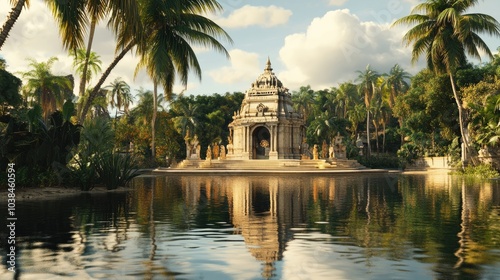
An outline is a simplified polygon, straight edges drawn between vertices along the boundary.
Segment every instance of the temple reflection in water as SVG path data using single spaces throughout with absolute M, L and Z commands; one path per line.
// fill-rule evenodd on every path
M 292 278 L 331 279 L 335 276 L 344 279 L 370 278 L 375 279 L 399 278 L 408 279 L 449 279 L 449 275 L 457 275 L 456 279 L 498 279 L 500 272 L 500 181 L 491 181 L 476 183 L 445 174 L 393 174 L 388 176 L 217 176 L 145 176 L 134 180 L 134 191 L 91 195 L 87 194 L 71 199 L 23 204 L 18 211 L 19 227 L 15 229 L 21 242 L 17 254 L 24 278 L 47 279 L 66 274 L 81 279 L 109 279 L 121 274 L 124 278 L 141 275 L 147 278 L 165 277 L 191 279 L 288 279 Z M 0 279 L 10 272 L 0 269 Z M 0 248 L 0 253 L 5 254 L 5 249 Z
M 235 234 L 241 234 L 244 238 L 247 247 L 252 256 L 263 263 L 262 276 L 269 279 L 275 269 L 275 262 L 281 260 L 287 243 L 294 236 L 288 232 L 290 228 L 307 226 L 308 218 L 308 209 L 310 202 L 327 201 L 329 205 L 341 204 L 346 194 L 346 185 L 363 185 L 364 178 L 342 178 L 336 179 L 330 178 L 298 177 L 264 177 L 250 176 L 244 177 L 233 176 L 229 177 L 186 177 L 182 179 L 182 190 L 184 198 L 190 209 L 205 209 L 199 204 L 212 203 L 219 204 L 223 198 L 227 199 L 228 210 L 230 215 L 231 222 L 236 229 Z M 306 186 L 301 188 L 299 185 Z

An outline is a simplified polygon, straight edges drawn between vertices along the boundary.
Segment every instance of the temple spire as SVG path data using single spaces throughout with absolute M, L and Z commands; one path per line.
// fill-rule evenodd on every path
M 269 55 L 266 63 L 266 68 L 263 70 L 266 72 L 270 72 L 274 69 L 272 69 L 270 60 Z

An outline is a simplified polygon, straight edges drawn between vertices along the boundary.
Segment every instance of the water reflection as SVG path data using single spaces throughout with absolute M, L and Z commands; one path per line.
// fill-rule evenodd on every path
M 18 253 L 21 279 L 49 279 L 56 276 L 80 279 L 194 279 L 385 279 L 390 278 L 491 279 L 500 277 L 500 189 L 497 181 L 483 183 L 467 181 L 444 174 L 410 175 L 316 177 L 310 176 L 227 176 L 139 177 L 134 182 L 134 191 L 101 195 L 88 193 L 77 198 L 52 201 L 25 202 L 19 203 Z M 12 275 L 3 266 L 0 277 Z M 5 261 L 6 244 L 2 244 L 1 252 Z

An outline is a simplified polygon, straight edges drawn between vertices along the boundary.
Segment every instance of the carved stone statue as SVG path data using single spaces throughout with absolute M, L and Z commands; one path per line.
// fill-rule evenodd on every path
M 322 158 L 326 158 L 327 156 L 328 147 L 326 142 L 327 141 L 323 140 L 321 154 Z
M 314 144 L 313 149 L 313 158 L 314 160 L 318 160 L 319 158 L 318 149 L 318 145 L 316 144 Z
M 221 145 L 220 150 L 221 150 L 220 153 L 220 159 L 225 160 L 226 158 L 226 150 L 224 145 Z
M 196 147 L 196 151 L 197 159 L 201 159 L 200 154 L 201 150 L 201 146 L 199 143 Z
M 216 143 L 214 143 L 213 146 L 213 157 L 216 159 L 220 158 L 219 157 L 219 145 Z
M 346 147 L 343 143 L 343 139 L 344 137 L 339 134 L 338 132 L 334 139 L 334 149 L 335 157 L 341 159 L 345 159 L 346 157 Z
M 207 161 L 211 161 L 212 155 L 211 147 L 209 146 L 208 145 L 206 155 L 206 159 Z

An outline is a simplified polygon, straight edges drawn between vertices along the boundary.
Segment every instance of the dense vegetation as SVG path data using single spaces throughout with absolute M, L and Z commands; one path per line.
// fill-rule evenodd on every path
M 201 76 L 199 64 L 189 45 L 204 45 L 228 55 L 218 39 L 231 40 L 218 25 L 198 14 L 221 9 L 217 1 L 173 1 L 164 7 L 165 13 L 153 12 L 156 0 L 112 1 L 101 12 L 87 5 L 75 5 L 75 14 L 54 2 L 50 7 L 59 18 L 63 44 L 74 58 L 75 73 L 81 77 L 77 100 L 73 92 L 73 75 L 59 76 L 52 74 L 53 58 L 40 62 L 28 58 L 30 69 L 15 75 L 9 72 L 6 61 L 2 59 L 0 70 L 0 170 L 5 170 L 9 161 L 18 164 L 18 182 L 19 186 L 72 185 L 87 190 L 100 183 L 112 189 L 124 184 L 133 177 L 138 167 L 166 166 L 185 158 L 185 138 L 197 135 L 203 151 L 211 144 L 227 144 L 228 131 L 227 126 L 232 120 L 233 112 L 239 109 L 244 94 L 239 92 L 222 94 L 201 92 L 197 95 L 188 96 L 172 93 L 172 84 L 177 77 L 186 85 L 189 71 Z M 500 55 L 491 53 L 474 31 L 482 31 L 494 35 L 500 35 L 500 27 L 494 19 L 485 16 L 474 22 L 474 17 L 464 17 L 463 13 L 468 7 L 457 6 L 456 1 L 429 1 L 416 7 L 410 16 L 400 19 L 396 24 L 418 24 L 402 39 L 414 47 L 413 59 L 427 55 L 429 67 L 412 76 L 397 64 L 390 69 L 375 69 L 370 66 L 356 72 L 357 80 L 347 81 L 328 89 L 313 89 L 307 84 L 292 93 L 295 109 L 304 115 L 307 127 L 306 140 L 311 147 L 324 141 L 330 143 L 337 133 L 343 135 L 348 149 L 348 156 L 372 167 L 401 167 L 424 155 L 449 156 L 456 163 L 480 164 L 479 155 L 496 155 L 500 138 Z M 110 16 L 110 27 L 117 34 L 116 43 L 121 52 L 106 70 L 102 72 L 100 56 L 91 51 L 92 35 L 84 48 L 82 29 L 95 27 L 106 15 Z M 120 78 L 104 86 L 105 79 L 125 53 L 135 48 L 140 58 L 138 69 L 145 68 L 154 83 L 154 90 L 133 89 Z M 478 57 L 478 48 L 491 56 L 490 62 L 474 65 L 467 61 L 466 54 Z M 364 156 L 359 155 L 356 140 L 365 141 Z M 453 21 L 460 18 L 465 22 L 472 19 L 470 30 Z M 92 75 L 102 75 L 95 86 L 89 84 Z M 443 40 L 453 45 L 451 50 L 440 44 Z M 429 38 L 424 27 L 435 30 Z M 456 17 L 446 16 L 454 8 Z M 153 25 L 159 21 L 167 22 L 165 26 Z M 175 30 L 186 32 L 181 39 Z M 458 28 L 455 33 L 439 32 Z M 77 15 L 79 20 L 71 21 L 69 17 Z M 162 86 L 163 94 L 158 93 L 158 85 Z M 444 6 L 432 6 L 441 2 Z M 471 42 L 468 36 L 476 36 Z

